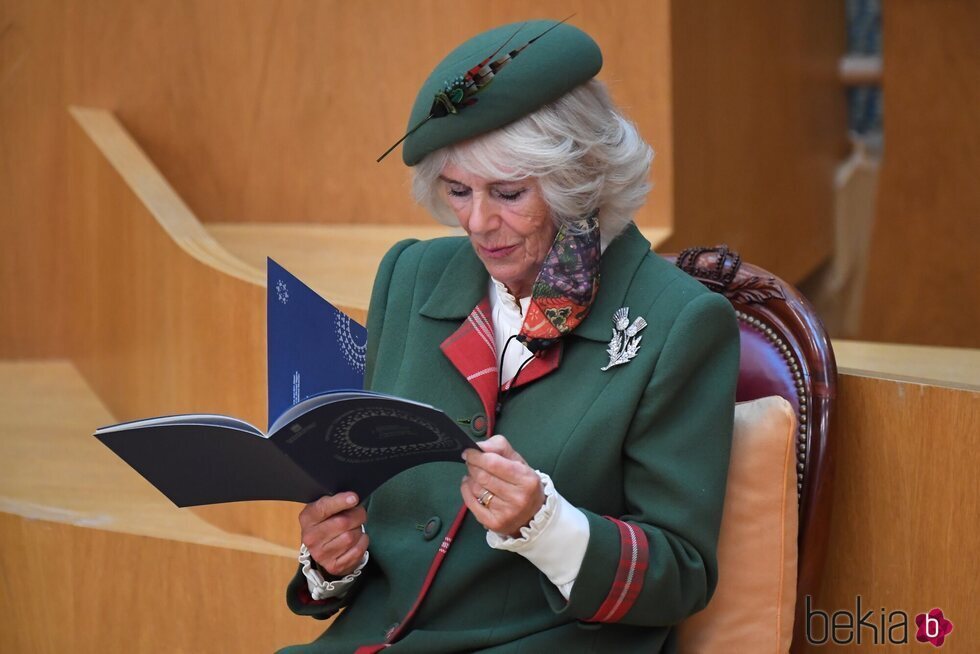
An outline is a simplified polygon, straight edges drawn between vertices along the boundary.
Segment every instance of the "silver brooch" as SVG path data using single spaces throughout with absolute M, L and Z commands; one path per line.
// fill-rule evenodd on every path
M 629 307 L 622 307 L 613 314 L 613 334 L 608 347 L 609 363 L 600 370 L 605 371 L 615 366 L 627 363 L 637 355 L 642 337 L 638 333 L 648 325 L 644 318 L 638 316 L 630 325 L 629 318 Z

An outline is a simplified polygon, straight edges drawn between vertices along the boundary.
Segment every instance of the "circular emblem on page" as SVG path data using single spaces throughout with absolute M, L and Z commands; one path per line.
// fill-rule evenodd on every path
M 325 438 L 328 442 L 333 442 L 335 449 L 334 457 L 340 460 L 353 463 L 374 462 L 432 452 L 451 451 L 458 449 L 458 444 L 443 431 L 423 417 L 391 407 L 355 408 L 342 414 L 327 427 Z
M 339 347 L 347 364 L 354 370 L 359 373 L 363 373 L 365 369 L 367 344 L 366 341 L 362 344 L 356 342 L 351 330 L 351 321 L 350 317 L 338 311 L 335 317 L 335 330 Z

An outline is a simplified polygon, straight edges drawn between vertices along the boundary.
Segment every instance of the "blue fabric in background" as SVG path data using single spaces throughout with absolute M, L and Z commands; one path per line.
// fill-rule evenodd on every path
M 848 52 L 852 54 L 871 55 L 881 55 L 881 0 L 846 0 Z M 860 136 L 882 131 L 882 105 L 881 88 L 877 86 L 866 86 L 847 89 L 849 120 L 849 129 Z
M 267 261 L 267 346 L 268 368 L 268 420 L 269 426 L 286 410 L 296 403 L 313 395 L 334 390 L 363 388 L 367 338 L 367 330 L 328 302 L 269 257 Z

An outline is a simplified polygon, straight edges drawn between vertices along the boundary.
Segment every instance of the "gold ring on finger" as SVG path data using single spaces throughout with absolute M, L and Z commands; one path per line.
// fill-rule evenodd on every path
M 495 495 L 490 491 L 488 489 L 484 489 L 484 491 L 477 500 L 479 504 L 489 509 L 490 504 Z

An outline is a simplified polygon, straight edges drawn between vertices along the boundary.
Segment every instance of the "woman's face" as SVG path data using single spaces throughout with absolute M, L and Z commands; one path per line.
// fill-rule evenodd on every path
M 447 203 L 454 211 L 461 226 L 468 235 L 476 253 L 492 277 L 504 283 L 516 298 L 531 296 L 531 287 L 553 243 L 557 229 L 536 180 L 500 181 L 478 177 L 453 164 L 447 164 L 443 169 L 440 177 Z

